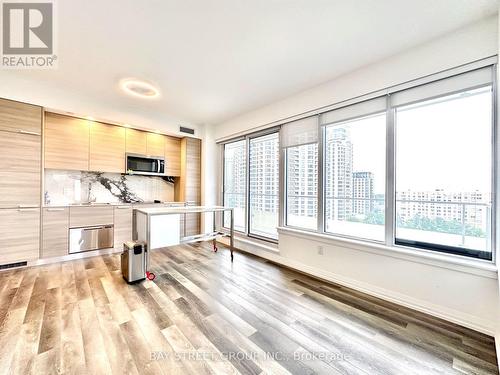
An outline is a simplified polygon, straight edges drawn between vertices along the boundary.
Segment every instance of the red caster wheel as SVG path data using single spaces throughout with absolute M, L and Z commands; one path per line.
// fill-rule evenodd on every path
M 217 252 L 218 250 L 217 246 L 215 244 L 213 247 L 213 252 Z
M 148 280 L 153 281 L 155 278 L 156 277 L 154 273 L 150 272 L 146 272 L 146 276 Z

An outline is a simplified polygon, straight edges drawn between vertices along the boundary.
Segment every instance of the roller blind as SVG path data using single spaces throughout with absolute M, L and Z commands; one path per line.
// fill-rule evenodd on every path
M 317 143 L 318 141 L 318 116 L 312 116 L 303 119 L 284 124 L 281 129 L 281 147 L 286 148 L 294 146 L 298 146 L 306 144 Z
M 321 114 L 321 124 L 324 125 L 344 121 L 355 118 L 381 112 L 386 111 L 387 107 L 387 96 L 383 96 L 365 101 L 351 105 L 337 109 Z
M 492 84 L 494 71 L 492 66 L 487 67 L 475 70 L 458 75 L 433 82 L 391 94 L 391 102 L 394 107 L 414 103 L 423 100 L 454 93 L 465 90 L 487 85 Z

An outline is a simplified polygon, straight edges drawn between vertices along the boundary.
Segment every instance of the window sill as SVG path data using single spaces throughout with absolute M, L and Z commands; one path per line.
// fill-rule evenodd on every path
M 445 268 L 490 278 L 497 279 L 497 267 L 493 262 L 474 259 L 469 259 L 462 256 L 438 253 L 428 250 L 419 250 L 397 246 L 392 247 L 381 244 L 339 237 L 287 227 L 278 227 L 279 234 L 292 235 L 303 238 L 321 242 L 330 245 L 335 245 L 343 247 L 347 247 L 379 255 L 401 259 L 433 266 Z

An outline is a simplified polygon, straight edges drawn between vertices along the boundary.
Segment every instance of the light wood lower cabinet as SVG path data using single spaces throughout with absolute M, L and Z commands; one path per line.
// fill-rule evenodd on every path
M 41 137 L 40 136 L 0 131 L 0 136 L 2 140 L 2 145 L 0 148 L 0 159 L 3 163 L 0 169 L 0 207 L 9 207 L 13 208 L 20 205 L 29 206 L 40 206 Z
M 0 249 L 0 264 L 7 264 L 38 259 L 39 255 L 40 235 L 40 208 L 30 208 L 28 209 L 0 209 L 0 232 L 2 236 L 3 245 Z
M 133 206 L 114 206 L 114 245 L 115 249 L 123 249 L 123 243 L 132 240 L 133 214 Z
M 69 213 L 69 207 L 63 207 L 59 208 L 53 207 L 55 208 L 43 208 L 42 227 L 42 246 L 41 257 L 45 258 L 50 257 L 54 257 L 68 255 Z
M 181 237 L 186 236 L 191 236 L 199 234 L 201 230 L 200 226 L 201 214 L 197 213 L 191 213 L 189 214 L 180 215 L 181 218 L 180 223 L 181 233 Z
M 113 224 L 114 217 L 113 206 L 76 206 L 74 207 L 70 207 L 70 217 L 69 224 L 70 228 L 92 226 Z

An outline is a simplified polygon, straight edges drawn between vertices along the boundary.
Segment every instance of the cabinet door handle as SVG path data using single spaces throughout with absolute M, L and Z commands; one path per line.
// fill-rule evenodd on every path
M 35 208 L 34 208 L 20 208 L 19 207 L 18 212 L 35 212 L 39 210 Z
M 132 207 L 130 206 L 116 206 L 117 209 L 129 209 Z
M 41 134 L 41 133 L 29 131 L 23 130 L 21 130 L 21 129 L 17 131 L 21 134 L 31 135 L 35 135 L 40 136 Z
M 47 208 L 47 211 L 51 212 L 58 211 L 64 211 L 64 208 Z
M 36 205 L 26 205 L 20 204 L 19 203 L 18 208 L 22 209 L 23 208 L 37 208 L 40 206 Z

